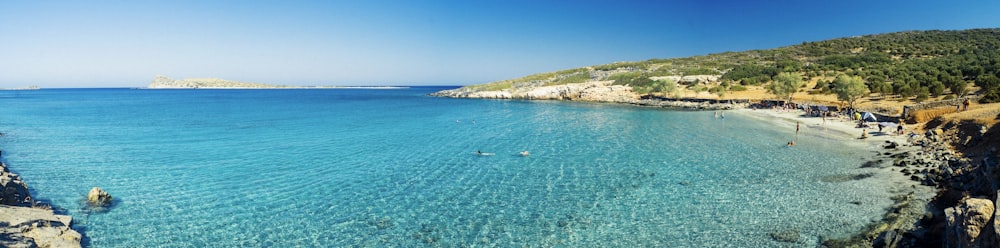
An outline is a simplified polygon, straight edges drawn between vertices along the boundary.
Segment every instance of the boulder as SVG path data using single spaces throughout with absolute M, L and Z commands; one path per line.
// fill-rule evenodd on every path
M 8 171 L 5 164 L 0 163 L 0 204 L 14 206 L 31 206 L 31 198 L 26 183 L 22 181 L 19 175 Z
M 26 207 L 22 207 L 0 206 L 0 221 L 6 225 L 0 225 L 0 247 L 81 247 L 82 235 L 69 227 L 73 219 L 69 216 L 54 214 L 51 210 Z
M 899 247 L 902 240 L 903 236 L 898 233 L 894 230 L 889 230 L 879 234 L 873 242 L 871 247 L 878 248 L 892 248 Z
M 104 207 L 111 205 L 113 197 L 107 192 L 103 190 L 98 187 L 93 187 L 89 192 L 87 196 L 88 202 L 91 206 L 95 206 Z
M 961 201 L 959 205 L 945 209 L 946 227 L 945 232 L 944 243 L 945 247 L 993 247 L 996 245 L 990 245 L 996 242 L 993 227 L 994 223 L 991 222 L 995 213 L 994 202 L 987 199 L 975 198 L 966 198 Z
M 1000 211 L 994 211 L 994 214 L 992 222 L 993 228 L 993 232 L 992 234 L 994 238 L 993 242 L 991 245 L 994 247 L 1000 247 Z M 994 206 L 999 206 L 996 204 L 1000 204 L 1000 190 L 997 191 L 998 195 L 998 196 L 994 203 Z

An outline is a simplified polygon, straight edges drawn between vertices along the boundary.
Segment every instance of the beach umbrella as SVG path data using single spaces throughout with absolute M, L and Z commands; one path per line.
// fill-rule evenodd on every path
M 877 121 L 877 120 L 873 114 L 869 112 L 864 112 L 862 116 L 862 120 L 869 120 L 873 122 Z

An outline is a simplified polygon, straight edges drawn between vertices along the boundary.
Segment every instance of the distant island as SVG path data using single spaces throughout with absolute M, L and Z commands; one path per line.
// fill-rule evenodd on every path
M 233 81 L 215 78 L 194 78 L 177 80 L 161 75 L 157 75 L 147 88 L 152 89 L 399 89 L 408 87 L 390 86 L 299 86 L 277 85 Z
M 257 83 L 253 83 L 232 81 L 214 78 L 196 78 L 176 80 L 162 75 L 157 75 L 147 88 L 156 89 L 177 89 L 200 88 L 285 88 L 289 86 L 281 86 Z
M 8 88 L 0 89 L 1 90 L 38 90 L 41 88 L 38 86 L 26 86 L 26 87 Z

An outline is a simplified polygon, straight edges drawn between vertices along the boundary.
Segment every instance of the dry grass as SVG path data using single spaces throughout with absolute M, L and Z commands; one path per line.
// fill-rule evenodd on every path
M 1000 103 L 991 103 L 987 104 L 972 104 L 967 111 L 953 112 L 953 113 L 944 115 L 944 118 L 956 120 L 971 120 L 988 127 L 1000 122 Z
M 923 123 L 931 120 L 937 117 L 956 112 L 955 108 L 949 107 L 941 107 L 943 108 L 938 108 L 922 110 L 914 111 L 907 119 L 907 123 Z

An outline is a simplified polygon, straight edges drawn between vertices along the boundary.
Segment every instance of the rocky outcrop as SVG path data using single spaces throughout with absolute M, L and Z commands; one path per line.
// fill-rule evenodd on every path
M 960 205 L 948 208 L 944 210 L 946 222 L 945 237 L 945 247 L 996 247 L 996 237 L 994 229 L 993 218 L 995 209 L 994 202 L 988 199 L 974 198 L 965 198 Z
M 93 187 L 89 192 L 87 196 L 88 202 L 91 206 L 96 207 L 107 207 L 111 205 L 113 197 L 109 193 L 98 187 Z
M 52 210 L 36 208 L 4 206 L 0 204 L 0 247 L 81 247 L 82 235 L 70 228 L 71 220 L 69 216 L 53 214 Z
M 608 102 L 629 103 L 638 99 L 638 96 L 632 92 L 632 88 L 628 86 L 618 85 L 613 85 L 611 81 L 591 81 L 593 82 L 547 86 L 541 86 L 517 87 L 501 90 L 478 90 L 466 87 L 455 89 L 442 91 L 430 94 L 434 96 L 461 98 L 509 99 L 554 100 L 574 100 L 604 102 Z
M 640 99 L 639 95 L 632 91 L 630 86 L 612 84 L 614 81 L 593 81 L 584 83 L 549 86 L 523 86 L 502 90 L 479 90 L 472 87 L 466 87 L 441 91 L 430 94 L 432 96 L 459 98 L 508 99 L 547 100 L 565 100 L 599 102 L 620 103 L 657 107 L 712 110 L 745 108 L 747 103 L 728 103 L 701 101 L 705 99 L 684 99 L 672 100 Z
M 0 227 L 0 247 L 81 247 L 82 235 L 70 228 L 72 217 L 54 214 L 52 210 L 43 206 L 35 207 L 25 182 L 16 174 L 12 173 L 7 169 L 6 164 L 0 163 L 0 185 L 3 189 L 0 193 Z
M 31 198 L 26 184 L 21 179 L 19 175 L 12 173 L 7 169 L 6 165 L 0 162 L 0 188 L 0 204 L 12 206 L 31 206 Z

